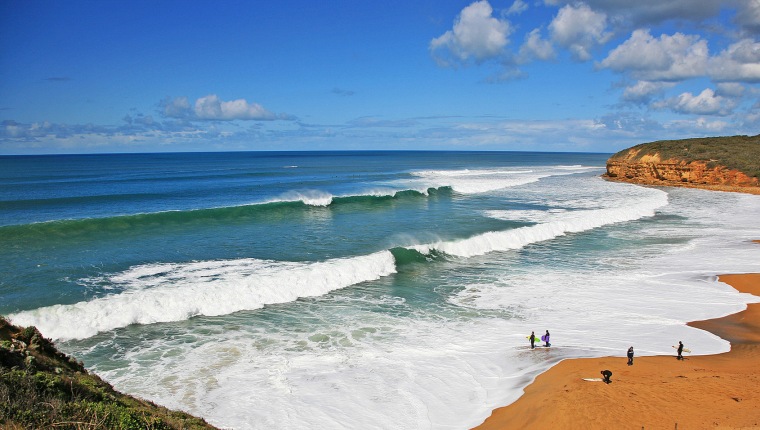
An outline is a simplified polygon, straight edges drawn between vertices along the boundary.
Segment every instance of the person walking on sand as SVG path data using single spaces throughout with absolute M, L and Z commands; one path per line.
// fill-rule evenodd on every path
M 531 349 L 534 349 L 535 347 L 534 343 L 536 338 L 534 333 L 532 330 L 530 337 L 529 336 L 531 347 Z
M 679 345 L 677 351 L 677 359 L 679 360 L 683 360 L 682 351 L 683 353 L 684 346 L 682 342 L 683 341 L 679 341 Z
M 628 362 L 627 364 L 630 366 L 633 365 L 634 350 L 632 346 L 629 348 L 627 352 Z
M 546 330 L 546 333 L 544 338 L 545 342 L 545 346 L 548 347 L 550 346 L 550 334 L 548 330 Z

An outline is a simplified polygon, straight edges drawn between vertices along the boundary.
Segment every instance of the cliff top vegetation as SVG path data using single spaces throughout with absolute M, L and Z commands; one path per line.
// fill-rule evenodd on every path
M 139 429 L 167 430 L 172 429 L 214 429 L 203 420 L 182 412 L 172 411 L 147 401 L 135 398 L 121 393 L 95 375 L 88 372 L 81 363 L 57 350 L 51 341 L 43 337 L 35 327 L 22 328 L 13 325 L 0 315 L 0 428 L 10 429 L 45 428 L 70 429 L 82 429 L 103 428 L 128 430 Z
M 760 178 L 760 135 L 752 136 L 741 135 L 738 136 L 713 137 L 658 141 L 640 144 L 614 154 L 611 159 L 622 158 L 634 151 L 640 151 L 629 161 L 635 161 L 645 156 L 659 154 L 660 160 L 668 160 L 673 159 L 687 162 L 698 161 L 705 161 L 709 167 L 723 166 L 729 169 L 741 171 L 748 176 Z

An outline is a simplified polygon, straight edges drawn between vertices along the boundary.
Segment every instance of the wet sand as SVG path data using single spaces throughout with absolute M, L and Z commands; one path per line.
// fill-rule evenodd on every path
M 709 331 L 731 342 L 731 352 L 700 357 L 684 354 L 685 360 L 677 360 L 675 350 L 673 356 L 635 357 L 633 366 L 628 366 L 624 351 L 617 357 L 564 360 L 536 378 L 525 390 L 525 394 L 511 405 L 494 410 L 492 415 L 476 429 L 702 429 L 710 428 L 723 429 L 760 428 L 760 304 L 749 304 L 747 310 L 721 318 L 689 323 L 690 326 Z M 719 279 L 740 291 L 760 296 L 760 273 L 721 275 Z M 599 378 L 602 369 L 613 371 L 612 384 L 585 381 L 581 378 Z

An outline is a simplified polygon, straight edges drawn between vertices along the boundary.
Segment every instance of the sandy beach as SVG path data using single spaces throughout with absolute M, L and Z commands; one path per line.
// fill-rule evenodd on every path
M 671 356 L 635 357 L 633 366 L 628 366 L 624 351 L 617 357 L 564 360 L 536 378 L 525 390 L 525 394 L 513 404 L 497 409 L 476 429 L 580 429 L 703 429 L 707 428 L 730 429 L 760 428 L 760 304 L 749 304 L 747 310 L 718 319 L 692 322 L 688 325 L 711 332 L 731 342 L 731 352 L 704 356 L 684 354 L 685 360 L 676 360 L 675 353 Z M 760 296 L 760 273 L 721 275 L 719 279 L 740 291 Z M 612 383 L 583 381 L 583 378 L 599 378 L 602 369 L 613 371 Z

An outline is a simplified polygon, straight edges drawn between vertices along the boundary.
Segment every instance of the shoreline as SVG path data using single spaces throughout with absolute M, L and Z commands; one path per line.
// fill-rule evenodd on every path
M 676 355 L 636 357 L 633 366 L 628 366 L 624 351 L 617 357 L 565 359 L 541 374 L 524 390 L 524 394 L 515 402 L 507 406 L 495 409 L 487 419 L 474 429 L 483 430 L 522 428 L 596 429 L 619 428 L 665 429 L 682 428 L 717 428 L 730 429 L 760 428 L 760 303 L 750 303 L 744 311 L 716 319 L 688 322 L 689 326 L 708 331 L 731 342 L 730 352 L 711 355 L 696 356 L 686 355 L 684 360 L 675 360 Z M 760 273 L 719 275 L 719 280 L 744 293 L 760 296 Z M 585 381 L 581 378 L 598 378 L 602 369 L 610 369 L 613 373 L 611 384 Z
M 755 195 L 760 195 L 760 187 L 751 185 L 744 186 L 734 185 L 706 184 L 700 184 L 685 182 L 665 181 L 667 180 L 657 181 L 651 181 L 614 177 L 610 177 L 606 173 L 600 176 L 607 181 L 626 183 L 644 186 L 661 187 L 671 187 L 684 188 L 701 189 L 711 191 L 728 192 L 741 193 Z

